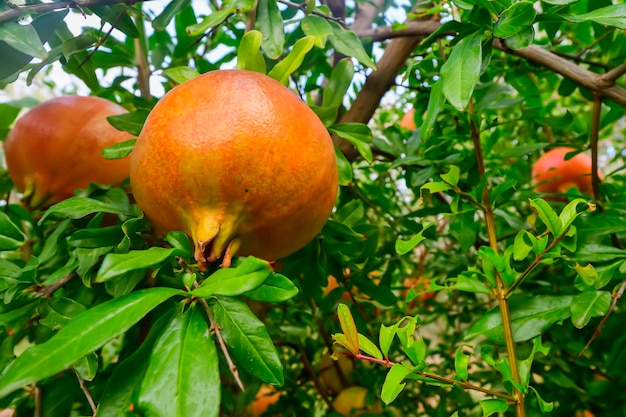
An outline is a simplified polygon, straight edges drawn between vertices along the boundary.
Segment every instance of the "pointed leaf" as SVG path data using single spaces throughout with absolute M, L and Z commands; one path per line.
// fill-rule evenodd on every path
M 332 71 L 327 84 L 323 92 L 323 96 L 322 107 L 328 107 L 339 108 L 343 103 L 344 96 L 345 96 L 352 81 L 354 74 L 354 66 L 351 60 L 346 58 L 339 61 Z M 371 140 L 371 131 L 365 135 L 369 138 L 365 140 L 368 144 Z M 328 24 L 326 20 L 316 16 L 310 16 L 304 19 L 306 20 L 310 17 L 315 17 Z
M 171 288 L 156 287 L 139 291 L 108 301 L 78 315 L 45 342 L 27 349 L 6 368 L 0 377 L 0 398 L 25 385 L 42 380 L 66 369 L 81 358 L 99 348 L 110 340 L 123 333 L 136 323 L 149 312 L 164 301 L 181 292 Z
M 285 85 L 288 85 L 290 75 L 299 68 L 308 52 L 314 47 L 314 38 L 307 36 L 306 37 L 299 39 L 293 46 L 289 54 L 270 71 L 268 75 L 278 81 Z
M 176 316 L 164 330 L 150 354 L 148 367 L 142 382 L 138 397 L 138 408 L 147 415 L 156 416 L 215 417 L 219 415 L 220 405 L 220 382 L 217 351 L 209 332 L 208 325 L 200 310 L 195 306 Z
M 502 413 L 506 412 L 509 406 L 505 399 L 487 399 L 479 402 L 483 410 L 483 417 L 487 417 L 493 414 L 498 413 Z
M 256 30 L 252 30 L 245 33 L 238 48 L 237 57 L 237 69 L 253 71 L 265 74 L 266 72 L 266 66 L 265 59 L 261 53 L 260 50 L 262 39 L 262 33 Z
M 255 317 L 246 304 L 239 299 L 227 297 L 221 297 L 211 306 L 216 322 L 222 328 L 221 333 L 228 347 L 231 354 L 235 359 L 237 364 L 245 367 L 247 372 L 267 383 L 279 385 L 284 384 L 284 378 L 282 364 L 275 347 L 263 323 Z
M 285 40 L 283 19 L 277 5 L 277 0 L 258 0 L 257 6 L 256 23 L 256 28 L 263 34 L 261 46 L 266 55 L 271 59 L 278 59 L 282 54 Z
M 344 28 L 336 22 L 331 21 L 330 24 L 333 32 L 329 39 L 336 51 L 348 56 L 354 57 L 355 58 L 364 65 L 373 70 L 376 70 L 376 66 L 374 62 L 366 52 L 361 41 L 353 31 Z
M 152 22 L 152 26 L 155 31 L 164 31 L 173 18 L 180 12 L 191 4 L 191 0 L 171 0 L 163 10 Z
M 355 323 L 351 313 L 349 309 L 345 304 L 341 303 L 338 307 L 338 316 L 340 323 L 341 328 L 346 338 L 347 347 L 353 355 L 357 355 L 359 352 L 359 346 L 358 331 Z
M 479 79 L 482 62 L 482 47 L 481 42 L 482 36 L 482 32 L 477 32 L 461 40 L 453 49 L 448 59 L 443 65 L 441 69 L 441 74 L 443 86 L 442 92 L 446 98 L 457 110 L 462 111 L 466 108 L 473 93 L 474 88 Z
M 72 197 L 54 205 L 47 210 L 37 224 L 41 225 L 47 217 L 53 214 L 59 214 L 74 219 L 78 219 L 93 213 L 100 212 L 130 216 L 131 214 L 127 210 L 123 209 L 116 205 L 85 197 Z
M 6 42 L 9 45 L 18 51 L 37 58 L 44 59 L 47 57 L 47 53 L 37 32 L 31 24 L 20 24 L 15 21 L 7 21 L 0 24 L 0 41 Z
M 303 31 L 307 36 L 311 36 L 315 38 L 316 46 L 320 48 L 324 48 L 326 44 L 327 38 L 333 34 L 333 30 L 329 22 L 325 19 L 319 16 L 310 14 L 302 20 L 300 24 Z
M 592 21 L 604 25 L 617 27 L 622 30 L 626 30 L 626 4 L 616 4 L 601 8 L 585 14 L 577 15 L 565 15 L 562 17 L 571 22 L 579 22 Z
M 239 295 L 245 292 L 250 291 L 260 286 L 268 277 L 272 272 L 269 262 L 252 257 L 247 257 L 243 262 L 235 268 L 226 268 L 218 270 L 201 283 L 199 287 L 190 293 L 197 297 L 207 298 L 215 295 L 232 296 Z
M 537 213 L 542 221 L 548 228 L 548 229 L 554 236 L 558 236 L 563 230 L 563 225 L 561 221 L 552 208 L 545 200 L 539 199 L 533 199 L 529 201 L 531 206 L 536 209 Z
M 377 359 L 382 360 L 383 356 L 381 352 L 375 344 L 365 336 L 359 333 L 358 335 L 359 345 L 359 349 L 368 355 Z
M 15 250 L 22 246 L 26 238 L 24 234 L 20 229 L 4 211 L 0 211 L 0 251 L 11 250 Z
M 178 249 L 172 248 L 168 248 L 152 247 L 146 250 L 134 250 L 124 254 L 114 254 L 110 253 L 106 255 L 97 273 L 96 282 L 104 282 L 123 275 L 131 271 L 145 269 L 156 266 L 179 253 Z
M 423 141 L 428 141 L 432 133 L 435 122 L 438 115 L 445 103 L 445 97 L 442 88 L 443 82 L 439 80 L 433 84 L 430 92 L 426 115 L 419 131 L 420 136 Z
M 243 295 L 250 299 L 263 302 L 276 303 L 287 301 L 297 295 L 299 291 L 292 281 L 280 274 L 272 273 L 260 286 L 250 291 L 245 292 Z
M 493 36 L 500 38 L 507 38 L 516 34 L 533 24 L 536 14 L 533 3 L 528 1 L 520 1 L 515 3 L 501 13 L 495 26 L 494 25 Z
M 574 326 L 580 329 L 586 326 L 589 322 L 591 318 L 605 315 L 609 308 L 612 300 L 610 292 L 606 291 L 586 291 L 575 296 L 572 301 L 570 308 L 571 308 L 571 319 Z
M 406 384 L 401 382 L 411 373 L 410 369 L 401 364 L 394 364 L 387 374 L 381 392 L 381 399 L 387 405 L 394 401 L 403 389 Z

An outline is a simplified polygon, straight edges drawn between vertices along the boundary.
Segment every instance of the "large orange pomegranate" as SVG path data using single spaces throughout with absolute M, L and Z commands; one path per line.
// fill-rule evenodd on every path
M 130 176 L 130 161 L 128 157 L 116 160 L 106 160 L 101 153 L 105 147 L 133 138 L 131 134 L 115 129 L 107 120 L 107 116 L 118 115 L 127 111 L 122 107 L 102 98 L 90 96 L 64 96 L 49 100 L 33 108 L 18 119 L 10 131 L 4 144 L 5 156 L 9 173 L 18 190 L 24 193 L 24 202 L 31 208 L 43 208 L 72 196 L 75 190 L 87 187 L 91 183 L 118 185 Z
M 178 85 L 162 98 L 148 117 L 131 155 L 131 184 L 136 200 L 159 234 L 181 229 L 191 237 L 195 246 L 195 257 L 201 270 L 209 263 L 222 258 L 222 266 L 228 266 L 233 255 L 252 255 L 268 260 L 282 258 L 303 247 L 321 230 L 333 208 L 338 190 L 338 174 L 334 149 L 329 134 L 322 123 L 303 101 L 280 83 L 262 74 L 241 70 L 216 70 Z
M 574 148 L 566 147 L 559 147 L 550 150 L 539 157 L 533 166 L 532 175 L 536 184 L 535 191 L 545 193 L 565 193 L 568 189 L 576 187 L 581 192 L 587 194 L 592 194 L 592 181 L 591 172 L 592 162 L 591 157 L 583 153 L 579 153 L 565 161 L 565 155 L 576 150 Z M 602 178 L 602 174 L 598 171 L 598 175 Z

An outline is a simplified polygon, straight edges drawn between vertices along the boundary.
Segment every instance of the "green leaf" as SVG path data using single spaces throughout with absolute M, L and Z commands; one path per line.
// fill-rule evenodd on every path
M 345 139 L 354 145 L 364 159 L 370 163 L 373 161 L 373 156 L 371 148 L 369 144 L 372 140 L 372 134 L 370 129 L 367 125 L 360 123 L 337 123 L 328 128 L 329 131 Z
M 482 32 L 477 32 L 461 40 L 453 49 L 448 59 L 441 67 L 441 73 L 442 91 L 447 100 L 459 111 L 463 111 L 467 106 L 472 95 L 475 86 L 479 80 L 480 72 L 482 64 L 482 47 L 481 42 L 482 36 Z
M 536 16 L 536 12 L 533 3 L 529 1 L 520 1 L 515 3 L 501 13 L 493 30 L 493 35 L 498 38 L 507 38 L 517 34 L 533 24 Z
M 367 67 L 373 70 L 376 70 L 376 66 L 374 62 L 366 52 L 360 39 L 353 31 L 344 28 L 338 23 L 331 21 L 330 23 L 332 30 L 332 35 L 328 37 L 331 43 L 332 43 L 336 51 L 344 55 L 353 57 Z
M 9 45 L 16 50 L 23 53 L 44 60 L 47 56 L 47 52 L 43 46 L 42 42 L 35 28 L 30 24 L 21 24 L 15 21 L 12 20 L 0 23 L 0 41 L 6 42 Z
M 498 413 L 502 413 L 506 412 L 509 406 L 505 399 L 487 399 L 480 401 L 481 408 L 483 409 L 483 417 L 487 417 L 493 414 Z
M 246 371 L 266 383 L 282 386 L 284 379 L 282 364 L 275 347 L 263 323 L 257 319 L 244 302 L 238 299 L 227 297 L 219 297 L 211 307 L 216 321 L 221 328 L 221 333 L 232 355 L 240 366 L 245 366 Z
M 116 205 L 85 197 L 71 197 L 54 205 L 47 210 L 37 224 L 41 225 L 47 217 L 53 214 L 59 214 L 74 219 L 78 219 L 93 213 L 100 212 L 129 216 L 132 214 L 128 211 L 123 209 Z
M 340 108 L 343 103 L 344 96 L 345 96 L 352 81 L 354 74 L 354 65 L 350 59 L 344 58 L 337 63 L 333 69 L 327 83 L 326 87 L 324 88 L 322 106 L 325 107 Z M 304 19 L 306 20 L 310 17 L 314 17 L 328 23 L 325 19 L 320 18 L 316 16 L 310 16 Z M 365 142 L 371 142 L 371 131 L 367 133 L 369 139 Z
M 380 360 L 384 359 L 382 353 L 374 343 L 365 336 L 359 333 L 358 334 L 359 346 L 360 350 L 372 357 Z
M 287 56 L 272 68 L 268 75 L 284 85 L 288 85 L 290 75 L 300 67 L 306 55 L 314 46 L 314 37 L 306 36 L 296 42 Z
M 545 401 L 539 394 L 537 390 L 533 387 L 529 386 L 530 390 L 534 393 L 537 399 L 540 409 L 543 413 L 549 413 L 553 411 L 554 407 L 554 403 Z
M 95 377 L 97 373 L 99 364 L 98 360 L 98 356 L 94 351 L 84 357 L 74 364 L 74 367 L 81 379 L 88 381 L 92 381 Z
M 197 297 L 206 298 L 216 295 L 231 296 L 235 296 L 254 289 L 260 286 L 268 277 L 273 272 L 268 262 L 249 256 L 242 263 L 235 268 L 226 268 L 218 270 L 202 282 L 202 283 L 197 289 L 193 290 L 190 294 Z
M 525 48 L 531 45 L 535 37 L 535 32 L 533 26 L 529 26 L 514 35 L 511 36 L 504 39 L 504 42 L 507 47 L 514 50 L 517 50 Z
M 456 350 L 454 366 L 458 377 L 465 381 L 469 378 L 468 365 L 471 358 L 471 352 L 467 348 L 472 349 L 472 346 L 467 344 L 461 344 Z
M 261 46 L 266 55 L 271 59 L 277 59 L 282 55 L 285 41 L 284 28 L 283 20 L 280 12 L 278 8 L 276 0 L 258 0 L 255 27 L 263 34 Z
M 14 360 L 3 372 L 0 379 L 0 398 L 25 385 L 42 380 L 66 369 L 83 357 L 99 348 L 110 340 L 122 334 L 158 305 L 181 292 L 171 288 L 156 287 L 148 289 L 136 291 L 125 296 L 110 300 L 80 314 L 74 318 L 54 335 L 44 343 L 29 348 Z
M 381 351 L 385 358 L 388 358 L 388 353 L 394 338 L 397 332 L 398 322 L 392 326 L 386 326 L 381 324 L 381 327 L 379 333 L 379 343 Z
M 333 33 L 333 29 L 328 20 L 316 15 L 309 14 L 302 20 L 300 24 L 303 31 L 307 36 L 311 36 L 315 38 L 316 46 L 320 48 L 324 48 L 327 40 Z
M 582 292 L 574 297 L 570 306 L 571 312 L 571 319 L 574 326 L 580 329 L 586 326 L 592 317 L 599 317 L 606 314 L 610 306 L 612 300 L 610 292 L 606 291 L 592 291 L 594 290 Z
M 213 12 L 204 18 L 201 22 L 187 27 L 186 31 L 188 35 L 193 37 L 201 35 L 210 30 L 214 27 L 220 24 L 233 15 L 235 11 L 234 7 L 231 7 L 216 11 Z
M 132 271 L 139 270 L 143 270 L 160 264 L 179 253 L 178 249 L 171 248 L 152 247 L 146 250 L 135 250 L 122 254 L 114 254 L 110 253 L 106 255 L 98 271 L 96 278 L 96 282 L 105 282 L 109 280 L 126 274 Z
M 401 364 L 394 364 L 387 374 L 384 381 L 381 393 L 381 399 L 387 405 L 394 401 L 402 391 L 406 384 L 402 382 L 411 372 L 409 368 Z
M 191 0 L 171 0 L 163 10 L 152 22 L 152 26 L 155 31 L 164 31 L 173 18 L 180 12 L 191 4 Z
M 262 39 L 262 33 L 256 30 L 252 30 L 245 33 L 240 43 L 237 54 L 237 69 L 255 71 L 264 74 L 266 73 L 266 64 L 265 59 L 261 53 L 260 50 Z
M 113 145 L 107 147 L 102 150 L 102 156 L 105 158 L 110 160 L 119 159 L 126 157 L 131 153 L 135 143 L 136 143 L 136 139 L 131 139 L 126 141 L 120 142 Z
M 437 117 L 445 103 L 445 98 L 442 87 L 443 83 L 440 79 L 432 85 L 429 98 L 426 115 L 419 131 L 420 136 L 423 141 L 428 141 L 431 136 Z
M 532 240 L 535 239 L 530 233 L 524 230 L 520 230 L 516 235 L 514 242 L 514 260 L 519 261 L 524 260 L 533 249 Z M 528 242 L 529 239 L 532 242 Z
M 140 386 L 141 382 L 149 363 L 147 359 L 150 355 L 155 342 L 162 332 L 165 326 L 169 324 L 173 316 L 169 311 L 160 316 L 152 326 L 146 338 L 136 350 L 128 357 L 115 366 L 112 373 L 107 382 L 98 405 L 97 412 L 97 417 L 117 417 L 124 416 L 135 399 L 136 390 Z
M 447 183 L 451 185 L 455 186 L 458 184 L 460 173 L 460 169 L 458 166 L 452 165 L 450 167 L 449 165 L 449 170 L 447 173 L 441 174 L 441 178 Z
M 164 76 L 178 84 L 183 83 L 201 75 L 195 70 L 189 67 L 185 66 L 177 66 L 179 67 L 168 68 L 162 72 L 163 76 Z
M 90 10 L 100 17 L 103 21 L 108 23 L 131 38 L 139 38 L 139 32 L 132 18 L 130 17 L 129 12 L 131 11 L 130 7 L 124 4 L 114 4 L 112 5 L 106 5 L 94 7 L 90 7 Z
M 20 229 L 4 211 L 0 211 L 0 251 L 8 251 L 20 248 L 24 242 L 26 237 Z
M 530 296 L 519 296 L 510 297 L 510 316 L 514 339 L 517 343 L 532 339 L 541 334 L 553 325 L 570 317 L 570 305 L 573 299 L 571 295 L 559 296 L 540 295 Z M 483 315 L 469 327 L 466 333 L 465 340 L 470 340 L 480 335 L 486 336 L 489 340 L 500 344 L 504 344 L 504 335 L 502 327 L 502 320 L 499 309 L 496 307 Z
M 357 355 L 359 352 L 359 344 L 358 331 L 352 315 L 349 308 L 345 304 L 341 303 L 338 306 L 338 316 L 340 324 L 342 331 L 345 336 L 347 345 L 346 346 L 353 355 Z
M 453 189 L 453 187 L 445 183 L 441 182 L 430 182 L 425 184 L 420 188 L 420 192 L 424 190 L 428 190 L 432 194 L 436 193 Z
M 601 8 L 585 14 L 577 15 L 562 15 L 563 18 L 571 22 L 581 22 L 592 21 L 603 25 L 616 27 L 622 30 L 626 30 L 626 4 L 616 4 Z
M 399 237 L 396 239 L 395 246 L 396 253 L 402 256 L 410 252 L 422 242 L 426 239 L 423 235 L 424 232 L 436 224 L 432 222 L 424 223 L 422 230 L 414 236 L 414 237 L 407 241 L 403 240 Z
M 139 135 L 148 116 L 150 112 L 149 110 L 140 108 L 130 112 L 108 117 L 106 118 L 112 126 L 119 130 L 128 132 L 135 136 Z
M 262 285 L 250 291 L 243 293 L 244 296 L 250 299 L 263 302 L 278 303 L 286 301 L 298 294 L 298 289 L 291 280 L 280 274 L 272 273 L 267 278 Z
M 548 228 L 548 229 L 554 236 L 558 236 L 563 230 L 563 225 L 561 221 L 552 208 L 545 200 L 541 199 L 530 199 L 530 205 L 536 210 L 539 217 L 542 221 Z
M 8 44 L 0 41 L 0 55 L 2 58 L 2 65 L 0 65 L 0 81 L 16 73 L 32 60 L 33 56 L 25 53 L 22 51 L 14 48 Z M 56 30 L 63 22 L 64 17 L 69 13 L 69 9 L 35 15 L 31 24 L 35 28 L 40 40 L 40 44 L 46 43 Z
M 574 221 L 578 217 L 587 210 L 579 210 L 578 208 L 580 204 L 584 204 L 588 208 L 589 206 L 584 199 L 580 198 L 576 198 L 567 204 L 567 206 L 560 212 L 559 218 L 561 221 L 563 228 L 569 227 Z
M 352 182 L 354 173 L 353 172 L 351 163 L 347 159 L 339 149 L 335 145 L 335 153 L 337 160 L 338 169 L 339 177 L 339 182 L 338 180 L 340 186 L 347 186 Z
M 475 293 L 491 294 L 491 291 L 488 286 L 478 279 L 475 273 L 468 276 L 463 274 L 456 277 L 448 279 L 445 283 L 452 283 L 452 285 L 447 285 L 447 289 L 452 289 L 460 291 Z
M 183 313 L 174 317 L 156 342 L 148 360 L 148 366 L 139 390 L 138 399 L 138 409 L 146 415 L 168 417 L 172 416 L 205 417 L 218 416 L 220 408 L 220 381 L 217 352 L 206 321 L 197 307 L 192 307 Z

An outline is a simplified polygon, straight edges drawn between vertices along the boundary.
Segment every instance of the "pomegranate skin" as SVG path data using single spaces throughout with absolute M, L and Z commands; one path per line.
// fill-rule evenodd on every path
M 338 174 L 333 144 L 323 124 L 302 100 L 280 83 L 262 74 L 241 70 L 217 70 L 180 84 L 162 98 L 148 117 L 131 155 L 131 186 L 137 202 L 160 235 L 172 230 L 181 230 L 190 236 L 195 246 L 195 256 L 201 270 L 210 262 L 223 258 L 222 265 L 228 266 L 233 255 L 252 255 L 270 261 L 287 256 L 305 245 L 321 230 L 334 206 L 338 189 Z
M 566 147 L 559 147 L 550 150 L 539 157 L 533 166 L 532 175 L 534 182 L 536 183 L 535 190 L 542 193 L 565 193 L 568 189 L 576 187 L 581 193 L 592 194 L 592 179 L 591 175 L 592 163 L 591 157 L 583 153 L 579 153 L 565 161 L 565 157 L 568 153 L 576 151 L 574 148 Z M 602 180 L 602 174 L 599 170 L 598 175 Z
M 47 101 L 34 107 L 18 119 L 10 131 L 4 144 L 5 156 L 9 174 L 18 190 L 24 193 L 26 205 L 32 208 L 43 208 L 73 196 L 75 190 L 85 188 L 91 183 L 110 185 L 119 185 L 130 175 L 130 157 L 108 161 L 101 154 L 103 148 L 133 138 L 131 134 L 117 130 L 105 119 L 109 116 L 123 114 L 127 110 L 117 104 L 101 98 L 92 96 L 62 96 Z

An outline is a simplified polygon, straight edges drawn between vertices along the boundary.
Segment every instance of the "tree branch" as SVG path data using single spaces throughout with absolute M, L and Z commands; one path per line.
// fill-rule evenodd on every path
M 615 85 L 615 81 L 626 72 L 626 64 L 623 64 L 604 74 L 598 74 L 581 67 L 551 52 L 536 46 L 531 46 L 517 50 L 510 49 L 497 38 L 493 45 L 498 49 L 506 53 L 517 56 L 544 67 L 573 81 L 599 95 L 626 107 L 626 89 Z M 400 37 L 425 36 L 430 35 L 442 25 L 438 22 L 432 21 L 411 21 L 406 24 L 406 29 L 394 30 L 390 27 L 381 27 L 361 31 L 357 33 L 361 38 L 370 38 L 376 41 Z M 441 34 L 448 35 L 453 33 Z
M 45 3 L 31 4 L 20 6 L 14 4 L 7 1 L 6 3 L 10 5 L 10 9 L 0 13 L 0 23 L 11 20 L 17 19 L 26 14 L 36 13 L 40 13 L 70 8 L 75 9 L 79 9 L 98 6 L 117 4 L 125 4 L 130 6 L 143 1 L 152 1 L 150 0 L 66 0 L 50 3 Z

